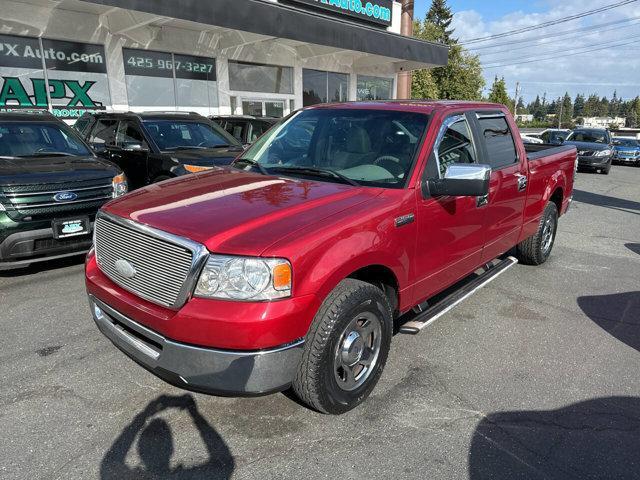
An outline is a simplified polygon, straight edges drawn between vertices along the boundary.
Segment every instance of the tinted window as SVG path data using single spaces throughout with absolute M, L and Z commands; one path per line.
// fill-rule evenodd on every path
M 364 185 L 394 188 L 402 188 L 413 164 L 415 155 L 428 122 L 427 115 L 410 112 L 344 109 L 333 108 L 301 111 L 267 132 L 236 162 L 236 166 L 244 167 L 242 157 L 259 162 L 266 170 L 273 169 L 276 174 L 279 168 L 286 167 L 330 170 Z M 320 178 L 326 181 L 342 181 L 329 175 Z
M 75 129 L 82 135 L 84 136 L 85 135 L 85 131 L 89 126 L 92 117 L 85 115 L 78 119 L 75 123 L 73 127 Z
M 140 145 L 144 147 L 147 146 L 142 133 L 135 123 L 131 121 L 121 121 L 118 128 L 116 139 L 116 145 L 120 147 L 126 147 L 132 145 Z
M 161 150 L 193 149 L 202 148 L 213 148 L 222 146 L 226 146 L 230 144 L 237 145 L 237 142 L 221 130 L 219 126 L 196 122 L 179 121 L 171 120 L 147 120 L 143 122 L 149 134 L 154 140 Z
M 488 156 L 488 162 L 493 169 L 497 169 L 509 165 L 514 164 L 517 160 L 517 156 L 514 142 L 507 122 L 504 117 L 479 118 L 479 123 L 486 145 Z
M 13 157 L 58 156 L 83 156 L 90 155 L 89 151 L 70 129 L 53 124 L 30 122 L 0 122 L 0 156 Z
M 111 144 L 115 143 L 116 130 L 118 122 L 114 119 L 103 119 L 98 120 L 95 125 L 89 140 L 92 144 L 100 145 Z
M 444 134 L 438 145 L 437 154 L 440 172 L 440 176 L 444 177 L 447 167 L 453 163 L 476 163 L 476 156 L 470 129 L 466 120 L 463 118 L 450 125 L 447 129 Z

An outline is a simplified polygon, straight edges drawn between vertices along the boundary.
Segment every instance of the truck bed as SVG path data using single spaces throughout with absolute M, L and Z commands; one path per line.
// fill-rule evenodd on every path
M 539 144 L 523 144 L 529 161 L 537 160 L 543 157 L 568 152 L 575 148 L 575 146 L 569 145 L 540 144 Z

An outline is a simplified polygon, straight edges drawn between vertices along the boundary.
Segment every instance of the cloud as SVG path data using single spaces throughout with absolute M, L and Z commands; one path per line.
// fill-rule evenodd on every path
M 479 54 L 482 62 L 487 67 L 484 72 L 489 87 L 495 75 L 504 76 L 511 93 L 514 93 L 516 81 L 520 81 L 525 101 L 530 101 L 538 94 L 547 93 L 548 99 L 563 95 L 566 90 L 572 95 L 595 93 L 609 98 L 616 89 L 620 97 L 631 98 L 640 94 L 640 5 L 634 3 L 580 19 L 533 31 L 489 41 L 466 45 L 475 53 Z M 603 6 L 603 2 L 594 0 L 565 0 L 561 2 L 546 1 L 547 11 L 535 13 L 511 12 L 497 19 L 488 20 L 478 11 L 468 10 L 455 13 L 452 25 L 459 42 L 535 25 Z M 623 22 L 595 28 L 591 30 L 557 35 L 569 31 L 606 23 Z M 511 65 L 539 58 L 533 63 Z M 596 48 L 604 49 L 586 53 L 577 53 Z M 614 47 L 629 41 L 629 45 Z

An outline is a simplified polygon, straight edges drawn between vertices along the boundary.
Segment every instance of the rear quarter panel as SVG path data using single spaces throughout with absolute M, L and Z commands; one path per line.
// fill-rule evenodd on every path
M 574 173 L 577 150 L 573 149 L 557 152 L 553 152 L 548 155 L 538 155 L 533 159 L 528 160 L 529 178 L 527 196 L 525 206 L 522 232 L 519 240 L 521 241 L 535 234 L 541 216 L 547 203 L 558 189 L 562 192 L 562 205 L 559 212 L 560 215 L 564 214 L 568 207 L 570 199 L 573 193 Z

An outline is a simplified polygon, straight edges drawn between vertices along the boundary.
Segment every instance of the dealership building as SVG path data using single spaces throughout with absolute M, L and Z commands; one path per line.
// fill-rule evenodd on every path
M 207 115 L 242 114 L 280 116 L 307 105 L 323 102 L 396 98 L 397 77 L 407 71 L 444 65 L 447 60 L 447 47 L 400 35 L 402 8 L 400 3 L 386 0 L 3 0 L 0 12 L 0 109 L 47 107 L 56 115 L 66 119 L 76 118 L 86 110 L 100 109 L 126 111 L 175 110 L 194 111 Z

